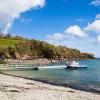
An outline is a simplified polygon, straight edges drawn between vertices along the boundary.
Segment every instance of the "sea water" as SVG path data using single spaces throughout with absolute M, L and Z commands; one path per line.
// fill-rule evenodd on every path
M 100 93 L 100 59 L 97 59 L 93 60 L 81 60 L 80 63 L 88 66 L 87 67 L 86 69 L 75 70 L 59 69 L 47 69 L 36 71 L 32 70 L 16 71 L 5 71 L 4 73 L 12 75 L 19 76 L 32 79 L 48 83 L 52 84 L 61 85 L 67 87 L 67 86 L 77 89 L 79 89 L 87 91 L 96 92 Z M 59 63 L 61 64 L 55 64 L 58 65 L 64 65 L 64 63 Z

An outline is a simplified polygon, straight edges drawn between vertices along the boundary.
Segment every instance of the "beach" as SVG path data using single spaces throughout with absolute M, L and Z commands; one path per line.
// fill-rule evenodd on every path
M 1 74 L 0 75 L 0 100 L 100 100 L 100 95 L 98 94 L 84 91 L 72 89 L 68 87 L 57 86 L 46 84 L 44 83 L 31 80 L 17 77 Z

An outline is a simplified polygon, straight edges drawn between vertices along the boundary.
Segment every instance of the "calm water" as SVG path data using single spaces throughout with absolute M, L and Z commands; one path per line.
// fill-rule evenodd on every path
M 7 71 L 4 73 L 18 76 L 20 76 L 33 79 L 40 80 L 45 82 L 54 83 L 60 85 L 68 86 L 79 89 L 90 91 L 96 92 L 100 93 L 100 59 L 95 59 L 97 60 L 83 60 L 82 59 L 81 64 L 85 64 L 89 67 L 86 69 L 77 70 L 73 70 L 57 69 L 50 69 L 35 71 L 32 70 L 28 71 Z

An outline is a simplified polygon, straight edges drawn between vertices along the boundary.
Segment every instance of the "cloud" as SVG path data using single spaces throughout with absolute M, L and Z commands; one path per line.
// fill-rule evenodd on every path
M 71 26 L 65 30 L 65 33 L 68 34 L 73 35 L 79 37 L 85 37 L 86 35 L 86 33 L 79 27 L 81 26 L 75 25 L 73 26 Z
M 93 32 L 100 33 L 100 20 L 97 20 L 93 21 L 93 22 L 88 24 L 84 29 L 84 31 L 89 32 Z
M 100 6 L 100 0 L 93 0 L 90 4 L 90 5 L 99 6 Z
M 80 26 L 76 25 L 71 26 L 66 28 L 66 30 L 62 33 L 55 33 L 48 36 L 47 37 L 47 42 L 55 44 L 62 44 L 60 43 L 64 44 L 64 42 L 67 43 L 72 40 L 72 41 L 75 40 L 76 41 L 81 40 L 79 41 L 83 40 L 87 41 L 88 39 L 88 42 L 91 38 L 91 45 L 98 42 L 100 45 L 100 20 L 95 20 L 92 22 L 87 24 L 85 27 L 81 28 Z
M 72 39 L 75 37 L 78 37 L 83 38 L 87 36 L 87 35 L 78 25 L 74 25 L 69 27 L 62 33 L 55 33 L 51 35 L 47 35 L 46 38 L 47 38 L 47 42 L 51 43 L 55 43 L 61 41 L 65 41 L 69 39 L 69 38 Z
M 0 28 L 4 31 L 2 32 L 7 33 L 9 29 L 12 25 L 14 20 L 18 18 L 20 18 L 20 14 L 27 11 L 31 10 L 32 8 L 43 7 L 45 4 L 45 0 L 8 0 L 10 1 L 6 0 L 0 0 Z
M 55 43 L 61 41 L 65 41 L 69 39 L 69 38 L 72 39 L 75 37 L 80 37 L 81 38 L 86 37 L 86 33 L 83 31 L 82 30 L 79 26 L 75 25 L 73 26 L 71 26 L 64 31 L 64 33 L 55 33 L 51 35 L 47 35 L 46 38 L 47 38 L 47 42 L 51 43 Z M 73 36 L 74 36 L 74 37 L 73 38 Z
M 100 35 L 98 35 L 97 37 L 97 41 L 100 45 Z
M 100 19 L 100 14 L 97 14 L 95 18 L 98 19 Z
M 47 41 L 50 43 L 55 43 L 53 42 L 59 41 L 63 39 L 63 34 L 61 33 L 55 33 L 52 35 L 47 35 L 46 38 L 47 36 Z

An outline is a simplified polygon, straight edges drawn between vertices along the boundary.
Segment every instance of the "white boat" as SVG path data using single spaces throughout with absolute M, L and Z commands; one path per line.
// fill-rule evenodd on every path
M 87 68 L 87 65 L 80 65 L 79 62 L 73 61 L 71 62 L 66 62 L 67 69 L 76 69 L 83 68 Z

